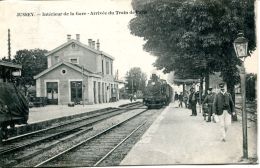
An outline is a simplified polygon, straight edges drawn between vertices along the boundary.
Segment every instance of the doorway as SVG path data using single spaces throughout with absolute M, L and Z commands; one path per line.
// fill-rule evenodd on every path
M 51 104 L 56 105 L 58 104 L 58 82 L 48 82 L 46 83 L 47 95 L 47 104 Z
M 71 102 L 74 102 L 76 104 L 80 104 L 82 101 L 82 81 L 72 81 L 70 82 L 71 90 Z

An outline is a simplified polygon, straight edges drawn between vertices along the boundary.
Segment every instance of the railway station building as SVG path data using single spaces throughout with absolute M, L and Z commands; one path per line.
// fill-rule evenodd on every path
M 116 101 L 119 99 L 118 84 L 113 75 L 113 65 L 114 57 L 100 50 L 100 44 L 98 39 L 96 43 L 93 39 L 88 39 L 88 45 L 84 44 L 80 41 L 80 35 L 76 33 L 76 39 L 72 39 L 71 35 L 67 35 L 67 42 L 46 53 L 46 55 L 48 62 L 48 68 L 34 77 L 36 80 L 36 97 L 47 97 L 48 104 L 57 104 L 66 105 L 69 103 L 74 102 L 78 104 L 93 104 L 104 103 L 112 101 Z

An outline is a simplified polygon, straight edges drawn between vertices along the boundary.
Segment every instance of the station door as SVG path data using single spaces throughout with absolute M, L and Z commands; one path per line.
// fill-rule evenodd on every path
M 71 87 L 71 101 L 75 103 L 75 104 L 79 104 L 82 100 L 82 91 L 83 93 L 82 85 L 82 81 L 71 81 L 70 85 Z
M 58 103 L 58 82 L 47 82 L 46 85 L 47 89 L 46 87 L 47 91 L 47 104 L 52 104 L 57 105 Z

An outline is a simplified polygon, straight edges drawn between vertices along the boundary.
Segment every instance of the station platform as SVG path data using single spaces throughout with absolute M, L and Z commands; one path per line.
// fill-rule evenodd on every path
M 126 99 L 124 100 L 122 99 L 116 102 L 107 103 L 88 105 L 76 105 L 73 107 L 69 107 L 66 105 L 49 105 L 42 107 L 36 107 L 30 108 L 29 113 L 28 125 L 29 124 L 31 124 L 45 121 L 63 117 L 74 115 L 87 112 L 93 111 L 110 107 L 118 108 L 120 105 L 131 103 L 130 100 Z M 141 100 L 135 100 L 138 101 L 143 101 Z
M 248 122 L 248 151 L 249 159 L 245 160 L 246 159 L 241 160 L 243 155 L 242 122 L 240 118 L 229 127 L 226 142 L 221 141 L 221 132 L 219 123 L 210 122 L 206 122 L 202 116 L 202 113 L 198 113 L 197 117 L 191 116 L 191 110 L 186 108 L 178 108 L 176 102 L 170 104 L 158 117 L 151 126 L 134 146 L 122 161 L 120 164 L 122 166 L 153 165 L 170 165 L 211 164 L 254 164 L 258 163 L 257 156 L 257 126 L 255 122 Z

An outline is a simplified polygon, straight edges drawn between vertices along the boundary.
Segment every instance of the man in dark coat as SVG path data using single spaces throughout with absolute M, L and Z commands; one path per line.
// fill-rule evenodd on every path
M 184 107 L 182 106 L 183 100 L 183 96 L 182 92 L 181 92 L 178 98 L 179 100 L 179 107 Z
M 220 85 L 219 83 L 220 91 L 218 94 L 216 94 L 213 104 L 213 114 L 218 116 L 220 122 L 222 134 L 222 141 L 226 141 L 226 135 L 228 128 L 229 125 L 231 125 L 231 115 L 235 115 L 234 108 L 234 103 L 230 94 L 231 93 L 226 92 L 224 87 L 224 83 L 221 83 Z
M 189 102 L 192 112 L 191 116 L 197 116 L 196 103 L 197 105 L 197 97 L 195 93 L 195 89 L 193 88 L 190 89 L 191 92 L 189 96 Z
M 211 118 L 213 111 L 213 104 L 215 96 L 215 94 L 216 93 L 212 92 L 212 88 L 209 88 L 208 91 L 208 93 L 203 102 L 202 105 L 203 106 L 207 105 L 208 109 L 208 118 L 207 122 L 211 122 Z
M 176 91 L 175 94 L 174 101 L 177 101 L 179 97 L 178 93 Z

